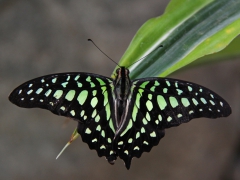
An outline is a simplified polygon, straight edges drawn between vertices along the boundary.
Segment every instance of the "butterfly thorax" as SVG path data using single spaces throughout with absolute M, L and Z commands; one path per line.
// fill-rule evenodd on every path
M 121 118 L 124 112 L 124 110 L 126 106 L 127 99 L 130 92 L 131 82 L 129 78 L 129 71 L 127 68 L 123 67 L 119 68 L 118 68 L 116 72 L 117 73 L 116 78 L 114 81 L 114 93 L 116 98 L 115 101 L 115 116 L 117 121 L 117 125 L 118 127 L 121 122 Z

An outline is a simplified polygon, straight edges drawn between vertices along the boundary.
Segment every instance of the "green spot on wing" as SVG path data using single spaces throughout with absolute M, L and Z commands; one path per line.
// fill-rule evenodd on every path
M 82 83 L 78 82 L 77 83 L 78 87 L 81 88 L 82 87 Z
M 157 86 L 153 86 L 149 89 L 153 92 L 154 92 L 156 87 Z
M 107 148 L 103 145 L 99 148 L 101 149 L 105 149 Z
M 171 97 L 169 98 L 171 106 L 174 108 L 178 106 L 178 102 L 176 98 L 175 97 Z
M 169 81 L 166 80 L 167 87 L 168 86 L 170 86 L 171 85 Z
M 184 92 L 182 90 L 178 89 L 176 89 L 178 93 L 178 95 L 180 95 Z
M 142 120 L 144 125 L 147 125 L 148 123 L 146 119 L 144 117 L 143 120 Z
M 93 96 L 96 96 L 97 92 L 97 90 L 93 90 L 92 93 Z
M 100 118 L 100 116 L 98 114 L 95 118 L 95 122 L 99 122 Z
M 161 84 L 157 81 L 155 81 L 154 85 L 157 86 L 159 86 Z
M 144 82 L 139 86 L 144 89 L 149 82 L 150 81 L 146 81 Z
M 91 82 L 91 76 L 88 76 L 86 79 L 87 82 Z
M 138 89 L 140 96 L 142 96 L 142 93 L 145 91 L 142 89 Z
M 143 126 L 141 129 L 141 133 L 145 133 L 145 128 Z
M 182 117 L 182 114 L 178 114 L 177 116 L 178 118 Z
M 159 113 L 158 117 L 159 121 L 162 121 L 162 117 Z
M 69 81 L 70 80 L 70 76 L 68 74 L 66 81 Z
M 205 104 L 207 104 L 207 102 L 205 98 L 200 98 L 201 101 Z
M 80 114 L 81 117 L 83 117 L 85 113 L 85 111 L 83 109 Z
M 102 87 L 103 86 L 107 84 L 102 80 L 103 79 L 98 78 L 96 78 Z
M 152 100 L 152 94 L 148 94 L 148 99 L 151 100 Z
M 69 82 L 65 82 L 61 84 L 65 89 L 66 87 L 68 83 Z
M 136 138 L 137 140 L 140 136 L 140 132 L 137 132 L 136 134 Z
M 96 138 L 91 141 L 93 142 L 97 142 L 97 139 Z
M 186 107 L 188 107 L 190 104 L 189 100 L 186 98 L 182 98 L 181 100 L 182 104 Z
M 91 134 L 91 130 L 88 128 L 86 128 L 85 133 L 87 134 Z
M 164 110 L 167 105 L 167 104 L 163 96 L 159 95 L 157 97 L 157 101 L 159 106 L 161 110 Z
M 99 124 L 96 129 L 97 131 L 101 131 L 101 126 Z
M 104 105 L 105 107 L 108 102 L 108 92 L 107 91 L 103 91 L 104 99 L 103 105 Z M 102 86 L 102 88 L 103 88 L 103 87 Z
M 213 105 L 215 105 L 215 102 L 211 100 L 210 99 L 210 103 Z
M 90 82 L 91 89 L 92 88 L 96 86 L 93 82 Z
M 83 105 L 84 104 L 86 100 L 88 95 L 88 91 L 86 90 L 85 90 L 81 91 L 82 92 L 78 95 L 77 99 L 80 105 Z
M 109 125 L 113 132 L 114 134 L 115 132 L 115 131 L 112 119 L 109 120 Z
M 132 143 L 133 141 L 133 139 L 131 137 L 128 141 L 128 143 Z
M 106 120 L 109 120 L 111 113 L 111 111 L 109 103 L 107 104 L 105 110 L 106 108 Z
M 56 77 L 52 79 L 52 83 L 56 83 L 57 79 Z
M 198 101 L 194 98 L 192 98 L 192 100 L 196 107 L 198 105 Z
M 72 110 L 70 112 L 72 116 L 75 116 L 75 112 L 76 111 Z
M 55 91 L 55 92 L 53 96 L 57 99 L 58 99 L 62 96 L 63 92 L 62 90 L 59 90 Z
M 101 132 L 101 136 L 105 138 L 105 131 L 103 129 Z
M 45 94 L 46 98 L 47 97 L 51 94 L 52 90 L 50 88 Z M 32 91 L 31 89 L 30 91 Z M 30 93 L 29 92 L 29 94 L 30 94 Z
M 105 87 L 107 86 L 103 86 L 101 87 L 103 94 L 105 92 L 107 88 Z
M 149 99 L 146 103 L 146 106 L 149 112 L 150 111 L 153 109 L 153 105 L 151 101 Z
M 122 132 L 120 136 L 122 137 L 129 129 L 131 129 L 133 124 L 131 119 L 130 119 L 128 124 L 124 131 Z
M 140 150 L 140 149 L 137 145 L 136 147 L 135 145 L 134 150 Z
M 94 110 L 91 117 L 94 118 L 96 116 L 97 112 L 97 110 L 95 108 Z
M 97 97 L 93 97 L 95 98 L 92 98 L 91 103 L 91 105 L 94 109 L 96 105 L 97 105 L 98 101 Z
M 150 136 L 152 137 L 156 137 L 156 134 L 154 130 L 151 134 L 150 132 Z
M 142 143 L 147 145 L 150 144 L 146 141 L 145 141 Z
M 119 144 L 117 145 L 123 145 L 123 141 L 121 141 L 117 143 Z
M 165 93 L 167 93 L 168 89 L 166 88 L 164 88 L 163 91 Z
M 191 92 L 192 91 L 192 87 L 190 86 L 188 86 L 188 90 Z
M 151 118 L 148 112 L 146 114 L 146 118 L 149 122 L 151 119 Z
M 77 75 L 74 79 L 76 82 L 80 77 L 80 75 Z
M 178 82 L 175 82 L 175 87 L 178 88 Z
M 67 99 L 68 101 L 72 101 L 75 95 L 76 91 L 75 90 L 71 90 L 66 94 L 65 99 Z
M 135 103 L 139 110 L 140 106 L 140 99 L 141 97 L 139 93 L 136 95 L 136 98 Z
M 36 94 L 40 94 L 43 90 L 43 88 L 39 88 L 36 92 Z
M 134 123 L 136 120 L 136 118 L 138 110 L 136 104 L 133 108 L 132 116 Z
M 167 119 L 168 123 L 169 122 L 173 119 L 172 118 L 170 115 Z

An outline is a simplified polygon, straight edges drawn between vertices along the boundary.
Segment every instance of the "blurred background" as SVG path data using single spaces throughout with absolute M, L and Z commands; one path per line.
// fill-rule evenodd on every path
M 217 119 L 197 119 L 176 128 L 166 129 L 166 135 L 150 153 L 144 153 L 140 159 L 133 159 L 131 169 L 127 171 L 122 160 L 117 160 L 114 166 L 109 165 L 104 157 L 98 158 L 96 151 L 89 150 L 88 145 L 82 142 L 80 137 L 56 160 L 54 159 L 67 142 L 77 123 L 73 121 L 66 122 L 66 118 L 54 115 L 46 110 L 36 109 L 22 109 L 10 103 L 7 98 L 10 92 L 16 87 L 26 81 L 36 77 L 48 74 L 62 72 L 90 72 L 110 76 L 115 66 L 86 39 L 91 38 L 103 51 L 116 61 L 118 61 L 126 49 L 132 38 L 141 25 L 149 19 L 161 15 L 170 0 L 157 1 L 153 0 L 137 0 L 127 1 L 93 0 L 89 1 L 85 0 L 0 0 L 0 100 L 1 104 L 0 113 L 0 179 L 14 179 L 18 180 L 67 179 L 136 179 L 191 180 L 240 180 L 240 91 L 240 62 L 238 58 L 216 64 L 194 68 L 175 73 L 171 77 L 194 82 L 210 88 L 229 102 L 233 112 L 230 117 Z

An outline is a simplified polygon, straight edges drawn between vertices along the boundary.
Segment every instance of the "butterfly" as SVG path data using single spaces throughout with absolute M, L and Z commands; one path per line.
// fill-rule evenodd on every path
M 189 122 L 191 119 L 203 117 L 211 118 L 226 117 L 231 114 L 231 109 L 228 103 L 221 97 L 214 92 L 202 86 L 189 82 L 181 80 L 168 78 L 152 77 L 130 80 L 129 75 L 129 71 L 126 67 L 121 67 L 116 70 L 116 78 L 114 79 L 96 74 L 80 72 L 76 72 L 53 74 L 39 77 L 24 83 L 13 90 L 9 97 L 10 101 L 17 106 L 25 108 L 41 108 L 46 109 L 57 115 L 68 117 L 78 122 L 77 130 L 81 137 L 83 142 L 87 143 L 90 149 L 95 149 L 100 157 L 105 156 L 109 163 L 113 164 L 118 157 L 124 161 L 127 169 L 130 168 L 132 157 L 140 158 L 143 152 L 148 152 L 159 143 L 160 139 L 164 137 L 166 128 L 177 126 L 183 123 Z

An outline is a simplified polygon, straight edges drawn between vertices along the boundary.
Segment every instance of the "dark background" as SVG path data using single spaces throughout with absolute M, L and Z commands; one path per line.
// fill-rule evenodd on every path
M 86 40 L 91 37 L 101 48 L 104 52 L 117 61 L 121 57 L 135 33 L 144 22 L 150 18 L 161 15 L 169 1 L 143 0 L 122 1 L 102 0 L 28 0 L 0 0 L 0 126 L 0 179 L 15 179 L 19 180 L 38 179 L 117 179 L 141 179 L 186 180 L 191 179 L 198 180 L 215 180 L 240 179 L 240 92 L 240 63 L 239 58 L 217 64 L 213 64 L 175 73 L 172 77 L 190 81 L 206 86 L 222 96 L 231 104 L 233 112 L 230 117 L 217 119 L 196 119 L 187 124 L 166 130 L 166 135 L 157 147 L 154 147 L 150 153 L 144 153 L 140 159 L 133 159 L 131 169 L 126 170 L 122 161 L 118 159 L 114 166 L 109 165 L 104 157 L 98 158 L 96 151 L 91 151 L 86 144 L 81 142 L 81 138 L 77 139 L 62 155 L 59 159 L 54 159 L 68 140 L 77 123 L 73 121 L 66 122 L 66 118 L 54 115 L 47 111 L 39 109 L 22 109 L 10 103 L 7 98 L 9 94 L 15 87 L 28 80 L 36 77 L 52 73 L 81 71 L 110 76 L 115 65 Z

